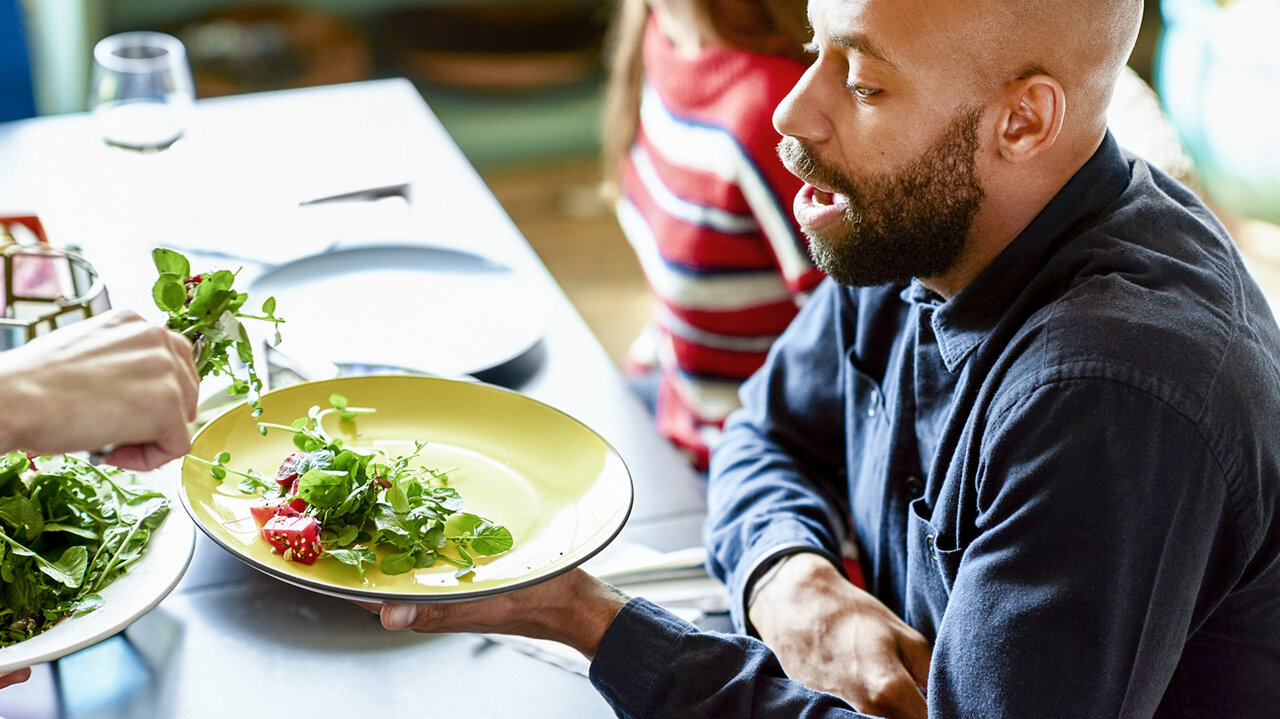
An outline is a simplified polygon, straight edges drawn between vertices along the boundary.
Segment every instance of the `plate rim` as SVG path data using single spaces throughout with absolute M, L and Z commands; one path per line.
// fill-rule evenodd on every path
M 169 515 L 152 536 L 152 542 L 164 531 L 172 532 L 166 538 L 171 541 L 176 539 L 185 540 L 185 549 L 171 554 L 154 552 L 151 546 L 140 563 L 151 557 L 156 561 L 170 556 L 175 559 L 161 582 L 157 581 L 156 586 L 164 585 L 158 593 L 152 595 L 109 624 L 58 647 L 32 653 L 15 651 L 25 643 L 72 622 L 92 617 L 92 613 L 77 617 L 68 617 L 44 632 L 28 639 L 0 649 L 0 673 L 57 660 L 117 635 L 161 603 L 177 586 L 185 575 L 193 558 L 196 542 L 196 524 L 188 514 L 179 513 L 173 505 L 173 492 L 178 490 L 176 482 L 166 484 L 165 477 L 173 463 L 147 472 L 134 472 L 136 476 L 151 489 L 163 492 L 170 501 Z M 101 591 L 105 602 L 115 599 L 123 604 L 128 604 L 124 599 L 130 595 L 114 596 L 121 591 L 119 580 L 130 576 L 127 572 Z
M 349 588 L 309 579 L 260 563 L 228 544 L 200 520 L 189 501 L 184 475 L 187 459 L 183 458 L 178 468 L 177 487 L 179 498 L 193 525 L 222 549 L 249 566 L 273 578 L 306 590 L 343 599 L 368 603 L 440 604 L 473 601 L 516 591 L 548 581 L 579 566 L 608 547 L 626 526 L 635 505 L 635 482 L 625 461 L 610 442 L 591 427 L 567 412 L 517 391 L 494 384 L 471 379 L 459 379 L 409 373 L 390 373 L 386 374 L 331 378 L 298 383 L 275 389 L 263 394 L 262 398 L 304 385 L 313 386 L 364 381 L 382 377 L 406 378 L 412 381 L 438 382 L 481 387 L 533 403 L 561 415 L 589 432 L 605 445 L 608 452 L 615 456 L 626 478 L 627 498 L 625 505 L 609 532 L 588 551 L 550 572 L 489 588 L 464 591 L 448 591 L 425 594 Z M 241 400 L 220 411 L 193 435 L 192 442 L 209 426 L 226 415 L 241 409 L 248 402 Z

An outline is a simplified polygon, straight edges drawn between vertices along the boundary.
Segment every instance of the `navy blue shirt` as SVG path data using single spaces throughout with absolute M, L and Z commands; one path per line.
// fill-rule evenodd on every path
M 734 620 L 745 630 L 744 596 L 758 574 L 781 554 L 814 550 L 836 559 L 845 540 L 856 542 L 870 591 L 935 644 L 927 697 L 931 717 L 1280 717 L 1280 624 L 1280 330 L 1227 234 L 1192 193 L 1143 161 L 1121 152 L 1109 134 L 1097 152 L 1003 253 L 956 296 L 945 302 L 918 285 L 855 289 L 824 282 L 743 390 L 744 408 L 732 417 L 712 461 L 707 532 L 711 568 L 735 596 Z M 701 634 L 637 600 L 614 621 L 592 666 L 593 680 L 622 716 L 859 716 L 844 704 L 787 680 L 767 648 L 751 638 Z

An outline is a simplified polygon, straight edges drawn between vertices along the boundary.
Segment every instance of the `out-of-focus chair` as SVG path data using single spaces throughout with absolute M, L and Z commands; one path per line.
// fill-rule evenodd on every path
M 28 42 L 21 0 L 0 0 L 0 122 L 34 116 L 36 112 Z

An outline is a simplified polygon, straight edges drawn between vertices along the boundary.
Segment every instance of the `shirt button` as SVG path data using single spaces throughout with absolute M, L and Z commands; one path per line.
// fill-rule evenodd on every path
M 880 400 L 880 392 L 873 390 L 869 396 L 870 402 L 867 408 L 867 417 L 875 417 L 877 413 Z
M 926 542 L 926 558 L 931 562 L 935 561 L 936 545 L 936 536 L 931 534 L 926 536 L 925 540 Z
M 912 498 L 918 498 L 922 496 L 925 488 L 925 484 L 921 478 L 914 476 L 910 476 L 906 482 L 906 490 L 908 495 Z

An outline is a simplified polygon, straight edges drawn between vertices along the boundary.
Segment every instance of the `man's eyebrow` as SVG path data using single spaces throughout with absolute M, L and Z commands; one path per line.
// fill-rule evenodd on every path
M 835 44 L 858 52 L 876 60 L 892 68 L 897 68 L 897 64 L 890 59 L 887 53 L 883 51 L 865 35 L 860 33 L 840 34 L 831 36 L 830 40 Z

